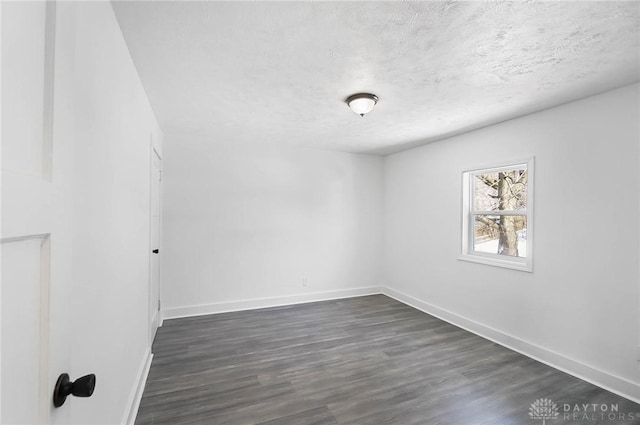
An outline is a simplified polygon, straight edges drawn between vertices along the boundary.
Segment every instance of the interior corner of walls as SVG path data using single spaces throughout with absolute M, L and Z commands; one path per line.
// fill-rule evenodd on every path
M 633 382 L 629 380 L 571 358 L 517 337 L 506 333 L 442 308 L 436 306 L 395 289 L 386 286 L 382 289 L 382 293 L 400 302 L 474 334 L 554 368 L 640 404 L 640 382 Z
M 121 421 L 122 424 L 130 425 L 134 425 L 137 415 L 151 365 L 153 357 L 150 346 L 146 351 L 141 361 L 138 372 L 135 379 L 133 388 L 131 388 L 127 405 Z

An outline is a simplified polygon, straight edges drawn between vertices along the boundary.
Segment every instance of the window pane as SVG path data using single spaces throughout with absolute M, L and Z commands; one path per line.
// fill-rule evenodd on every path
M 499 172 L 475 174 L 473 181 L 473 203 L 475 211 L 512 210 L 526 210 L 527 198 L 527 188 L 528 174 L 526 168 L 522 168 L 507 170 Z
M 477 252 L 491 253 L 526 258 L 527 219 L 525 215 L 504 216 L 488 215 L 476 215 L 474 218 L 475 223 L 474 227 L 473 250 Z

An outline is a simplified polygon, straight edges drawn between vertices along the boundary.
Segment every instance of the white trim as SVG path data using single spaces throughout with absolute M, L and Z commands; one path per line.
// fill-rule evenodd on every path
M 470 213 L 472 215 L 477 215 L 500 216 L 527 216 L 527 210 L 492 210 L 488 211 L 476 210 L 471 210 Z
M 382 287 L 365 287 L 359 288 L 300 294 L 277 297 L 273 297 L 233 301 L 224 302 L 192 306 L 176 307 L 162 310 L 162 320 L 170 319 L 229 312 L 298 304 L 329 300 L 378 294 L 382 293 Z
M 383 294 L 405 304 L 493 342 L 554 368 L 640 404 L 640 384 L 591 366 L 553 351 L 447 310 L 443 309 L 391 288 L 384 287 L 370 287 L 277 297 L 264 298 L 167 309 L 163 313 L 162 319 L 168 319 L 264 308 L 370 295 Z M 132 407 L 127 424 L 133 424 L 136 415 L 151 361 L 150 356 L 143 375 L 139 381 L 136 405 Z
M 161 313 L 159 307 L 161 304 L 161 271 L 162 239 L 162 157 L 156 148 L 154 141 L 154 135 L 150 132 L 150 149 L 149 164 L 150 168 L 149 189 L 149 246 L 148 250 L 149 260 L 148 306 L 149 334 L 149 344 L 152 345 L 158 328 L 161 326 Z M 154 184 L 153 180 L 159 177 L 154 174 L 154 159 L 158 159 L 158 171 L 160 174 L 157 191 L 159 210 L 158 229 L 153 229 L 153 214 Z M 158 261 L 157 288 L 157 300 L 151 300 L 153 289 L 153 267 L 154 259 Z M 158 241 L 157 246 L 152 246 L 153 235 L 153 231 L 157 231 Z M 152 249 L 159 249 L 161 254 L 153 254 Z M 153 257 L 158 255 L 158 259 Z
M 534 204 L 535 156 L 526 159 L 503 162 L 489 166 L 463 170 L 462 174 L 461 230 L 461 256 L 457 259 L 470 262 L 528 272 L 533 272 L 534 211 Z M 473 221 L 476 214 L 482 214 L 486 212 L 473 210 L 473 199 L 471 182 L 472 176 L 482 173 L 490 173 L 522 167 L 526 167 L 528 175 L 527 192 L 527 209 L 523 211 L 487 211 L 485 215 L 526 215 L 527 221 L 526 258 L 515 258 L 502 255 L 477 252 L 473 250 L 473 231 L 474 225 Z
M 3 276 L 2 269 L 2 243 L 0 243 L 0 370 L 3 363 L 2 356 L 2 310 L 1 306 L 2 294 L 2 280 L 1 276 Z M 0 376 L 0 421 L 2 417 L 2 380 Z M 0 82 L 3 81 L 2 76 L 2 56 L 0 53 Z M 0 22 L 2 22 L 2 14 L 3 6 L 0 1 Z M 3 223 L 2 217 L 1 198 L 0 201 L 0 223 Z M 2 172 L 0 172 L 0 188 L 4 187 L 2 183 Z M 4 134 L 2 131 L 2 119 L 0 119 L 0 135 Z M 2 113 L 2 103 L 0 100 L 0 117 L 4 116 Z M 0 164 L 2 164 L 2 150 L 0 147 Z M 4 231 L 0 228 L 0 241 Z M 1 82 L 0 84 L 0 92 L 2 91 Z
M 513 169 L 519 165 L 523 165 L 526 166 L 533 158 L 534 160 L 534 155 L 532 155 L 522 158 L 517 158 L 513 160 L 504 161 L 489 163 L 482 164 L 475 166 L 463 169 L 461 173 L 475 173 L 479 171 L 488 172 L 496 172 Z
M 472 254 L 463 254 L 457 258 L 458 260 L 482 264 L 497 267 L 505 268 L 527 272 L 533 272 L 532 268 L 531 268 L 523 261 L 517 259 L 509 260 L 504 260 L 478 254 L 470 255 Z
M 447 310 L 440 308 L 401 292 L 384 286 L 382 293 L 403 303 L 505 347 L 559 370 L 640 404 L 640 383 L 635 383 L 624 378 L 599 369 L 522 339 L 485 325 Z
M 149 347 L 146 352 L 135 382 L 135 386 L 132 390 L 127 404 L 128 408 L 125 412 L 121 424 L 134 425 L 135 421 L 146 384 L 153 357 L 153 355 Z

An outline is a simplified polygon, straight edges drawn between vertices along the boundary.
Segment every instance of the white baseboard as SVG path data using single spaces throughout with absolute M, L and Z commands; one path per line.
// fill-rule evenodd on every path
M 378 294 L 382 293 L 401 302 L 526 356 L 640 404 L 640 384 L 583 363 L 548 349 L 433 305 L 388 287 L 367 287 L 361 288 L 255 299 L 173 308 L 163 311 L 161 320 L 264 308 Z M 136 396 L 137 402 L 131 403 L 133 418 L 128 424 L 133 424 L 150 364 L 145 367 L 139 390 L 140 394 Z
M 284 296 L 234 301 L 183 307 L 169 308 L 162 311 L 162 320 L 169 319 L 230 312 L 297 304 L 344 298 L 348 298 L 368 295 L 381 294 L 383 289 L 379 287 L 366 287 L 360 288 L 349 289 Z
M 383 286 L 382 293 L 401 302 L 447 322 L 533 359 L 626 398 L 640 404 L 640 385 L 618 376 L 609 373 L 521 339 L 446 310 L 442 309 L 396 290 Z
M 153 355 L 150 348 L 149 348 L 146 353 L 139 369 L 136 381 L 136 385 L 133 389 L 129 398 L 128 407 L 121 422 L 123 424 L 130 425 L 134 425 L 146 383 L 153 357 Z

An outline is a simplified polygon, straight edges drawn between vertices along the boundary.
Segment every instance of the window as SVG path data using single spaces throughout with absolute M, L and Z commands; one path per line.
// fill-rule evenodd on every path
M 533 157 L 528 160 L 495 167 L 463 172 L 463 199 L 462 260 L 532 272 Z

